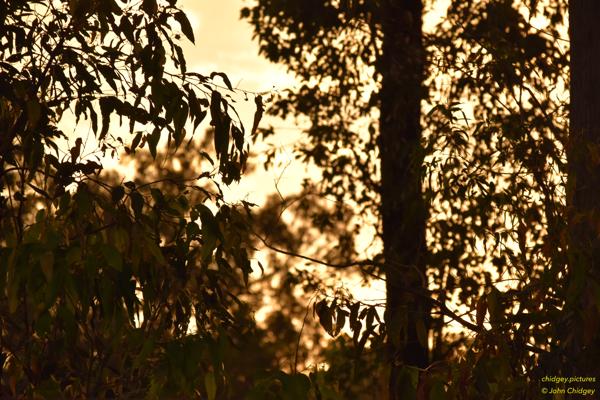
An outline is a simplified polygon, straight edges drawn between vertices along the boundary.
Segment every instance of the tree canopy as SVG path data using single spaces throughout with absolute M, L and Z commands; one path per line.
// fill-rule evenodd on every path
M 393 6 L 408 7 L 412 2 L 315 2 L 304 8 L 302 2 L 259 1 L 241 12 L 253 25 L 263 54 L 273 61 L 283 63 L 301 78 L 305 85 L 282 94 L 275 103 L 273 114 L 306 116 L 312 125 L 305 131 L 309 143 L 297 146 L 298 157 L 322 167 L 322 175 L 317 182 L 321 195 L 355 203 L 359 212 L 377 216 L 377 231 L 383 243 L 383 252 L 368 261 L 345 260 L 343 264 L 380 273 L 386 261 L 385 200 L 399 202 L 420 184 L 427 207 L 426 291 L 413 284 L 405 292 L 417 291 L 431 302 L 431 332 L 422 336 L 434 338 L 428 365 L 439 367 L 417 373 L 410 362 L 404 372 L 413 376 L 412 383 L 400 390 L 408 399 L 424 390 L 433 393 L 433 382 L 443 381 L 446 397 L 538 396 L 543 374 L 571 371 L 572 365 L 565 357 L 569 334 L 565 325 L 587 333 L 574 347 L 588 346 L 595 334 L 596 306 L 588 306 L 576 324 L 564 307 L 581 295 L 584 276 L 593 276 L 573 264 L 573 253 L 569 254 L 567 198 L 567 174 L 568 128 L 569 42 L 565 34 L 567 3 L 558 1 L 509 1 L 451 2 L 443 20 L 422 38 L 426 59 L 422 93 L 402 86 L 402 80 L 412 76 L 402 66 L 385 57 L 386 36 L 397 34 L 385 27 Z M 385 141 L 385 118 L 396 119 L 390 105 L 407 95 L 421 99 L 422 152 L 394 169 L 399 175 L 414 162 L 420 163 L 422 181 L 400 186 L 396 195 L 385 191 L 385 153 L 394 143 Z M 396 67 L 396 98 L 385 96 L 387 70 Z M 395 21 L 398 33 L 412 28 L 414 11 Z M 418 58 L 418 50 L 410 50 L 410 39 L 401 41 L 408 57 Z M 400 230 L 412 217 L 397 216 L 393 230 Z M 450 321 L 461 324 L 462 334 L 446 327 Z M 416 233 L 404 248 L 415 253 Z M 388 298 L 403 295 L 388 286 Z M 466 310 L 470 317 L 461 317 L 454 310 Z M 394 112 L 407 113 L 400 103 Z M 332 314 L 343 305 L 332 303 Z M 390 335 L 389 319 L 384 334 Z
M 0 5 L 0 59 L 0 187 L 2 191 L 0 206 L 0 293 L 2 397 L 127 398 L 177 396 L 216 398 L 225 379 L 224 364 L 231 341 L 245 334 L 245 317 L 235 311 L 244 308 L 233 288 L 247 281 L 251 268 L 244 240 L 244 208 L 226 204 L 217 185 L 239 180 L 248 155 L 245 131 L 222 92 L 233 90 L 227 76 L 220 71 L 205 75 L 187 69 L 180 40 L 194 41 L 192 26 L 175 1 L 145 0 L 141 2 L 54 1 L 3 1 Z M 156 158 L 161 137 L 172 152 L 181 146 L 191 125 L 195 129 L 209 115 L 214 131 L 214 151 L 201 153 L 215 168 L 199 163 L 193 177 L 159 177 L 154 181 L 136 182 L 105 178 L 102 158 L 124 152 L 135 154 L 144 147 Z M 69 118 L 88 126 L 93 136 L 68 136 L 62 128 Z M 263 110 L 258 97 L 256 124 Z

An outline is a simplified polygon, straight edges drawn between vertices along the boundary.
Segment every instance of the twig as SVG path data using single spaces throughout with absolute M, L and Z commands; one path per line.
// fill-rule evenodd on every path
M 306 312 L 302 322 L 301 328 L 299 332 L 295 350 L 293 369 L 292 370 L 293 374 L 297 374 L 297 369 L 298 357 L 299 349 L 301 338 L 303 331 L 309 312 L 311 303 L 316 296 L 318 294 L 314 294 L 309 301 L 306 307 Z
M 286 250 L 282 249 L 270 244 L 267 240 L 257 233 L 251 229 L 251 233 L 254 235 L 268 248 L 279 253 L 313 262 L 314 263 L 330 267 L 337 269 L 345 269 L 353 267 L 370 266 L 377 266 L 384 267 L 383 263 L 380 263 L 373 260 L 367 260 L 369 259 L 354 261 L 350 261 L 346 263 L 340 264 L 331 263 L 326 261 L 321 260 L 308 256 Z

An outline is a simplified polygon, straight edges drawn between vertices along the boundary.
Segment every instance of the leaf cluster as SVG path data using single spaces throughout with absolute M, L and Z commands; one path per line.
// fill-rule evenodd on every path
M 206 75 L 188 71 L 180 44 L 181 34 L 193 42 L 192 25 L 174 1 L 144 0 L 140 2 L 68 0 L 56 2 L 0 1 L 0 227 L 0 337 L 1 397 L 70 398 L 208 397 L 228 396 L 227 388 L 236 378 L 226 372 L 230 354 L 251 328 L 248 309 L 233 288 L 244 287 L 252 270 L 246 240 L 248 226 L 244 208 L 226 204 L 220 192 L 211 189 L 240 179 L 248 154 L 245 131 L 227 99 L 212 82 L 217 75 L 233 90 L 225 73 Z M 146 146 L 152 158 L 157 159 L 163 142 L 173 153 L 182 146 L 189 126 L 195 131 L 209 113 L 213 127 L 217 164 L 211 172 L 203 163 L 192 177 L 183 178 L 158 176 L 154 181 L 132 182 L 103 172 L 105 157 L 124 151 L 132 156 Z M 65 131 L 69 119 L 89 126 L 91 137 L 71 137 Z M 212 157 L 203 149 L 200 154 L 213 165 Z M 212 188 L 198 183 L 203 179 L 213 182 Z

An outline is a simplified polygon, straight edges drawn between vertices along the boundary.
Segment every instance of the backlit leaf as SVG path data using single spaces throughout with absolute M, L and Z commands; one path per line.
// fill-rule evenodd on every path
M 189 20 L 183 11 L 179 11 L 174 14 L 174 17 L 179 23 L 184 34 L 193 44 L 195 40 L 193 30 L 189 21 Z

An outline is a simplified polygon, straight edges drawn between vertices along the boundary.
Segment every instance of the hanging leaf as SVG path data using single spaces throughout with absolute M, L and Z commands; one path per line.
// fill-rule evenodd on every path
M 104 259 L 108 265 L 118 271 L 121 271 L 123 267 L 123 263 L 121 255 L 117 249 L 113 245 L 107 244 L 103 244 L 105 245 L 100 246 L 100 250 Z
M 502 296 L 500 291 L 493 286 L 491 290 L 487 297 L 487 303 L 490 316 L 490 323 L 495 327 L 502 321 L 504 316 L 504 312 L 502 302 Z
M 262 118 L 264 111 L 264 106 L 262 102 L 262 96 L 258 94 L 255 98 L 256 111 L 255 111 L 252 129 L 251 132 L 251 136 L 254 137 L 258 128 L 260 122 Z
M 244 140 L 244 136 L 242 131 L 236 126 L 232 125 L 231 131 L 234 142 L 237 149 L 241 152 L 243 151 Z
M 188 18 L 187 17 L 186 15 L 183 11 L 179 11 L 174 14 L 174 17 L 179 24 L 180 24 L 183 34 L 193 43 L 195 42 L 193 30 Z
M 212 79 L 216 76 L 217 76 L 221 77 L 225 84 L 227 88 L 231 91 L 233 91 L 233 88 L 229 79 L 225 73 L 221 72 L 212 72 L 210 76 L 211 80 Z
M 142 3 L 142 8 L 146 13 L 150 15 L 154 15 L 158 10 L 157 0 L 143 0 Z
M 214 374 L 211 370 L 210 372 L 206 373 L 204 379 L 205 388 L 207 393 L 208 399 L 209 400 L 214 400 L 216 399 L 217 387 Z
M 344 327 L 346 322 L 346 317 L 348 316 L 348 312 L 344 310 L 340 307 L 337 307 L 336 318 L 335 330 L 334 331 L 334 336 L 337 336 L 341 331 Z
M 142 214 L 142 212 L 144 204 L 144 198 L 139 192 L 135 191 L 130 194 L 131 204 L 131 206 L 133 210 L 136 217 L 139 218 Z
M 222 240 L 222 236 L 217 222 L 213 214 L 208 207 L 203 204 L 197 204 L 194 208 L 200 216 L 203 246 L 201 251 L 203 259 L 207 260 L 211 257 L 213 252 L 217 245 L 218 240 Z
M 114 203 L 118 203 L 125 195 L 125 189 L 124 187 L 119 185 L 114 188 L 111 192 L 110 196 L 112 200 Z
M 231 119 L 228 115 L 223 115 L 221 119 L 219 124 L 215 126 L 214 138 L 214 142 L 215 150 L 217 154 L 217 158 L 221 160 L 222 162 L 227 159 L 229 144 L 229 133 L 231 125 Z
M 315 305 L 315 311 L 318 317 L 321 324 L 328 334 L 333 336 L 332 315 L 332 310 L 328 306 L 326 300 L 322 300 Z
M 100 134 L 98 139 L 102 141 L 108 132 L 109 127 L 110 123 L 110 116 L 112 112 L 118 109 L 122 106 L 122 102 L 117 98 L 113 96 L 109 96 L 105 97 L 101 97 L 99 101 L 101 112 L 102 122 L 102 126 Z
M 156 159 L 157 151 L 157 146 L 160 139 L 160 130 L 156 127 L 151 134 L 147 136 L 147 141 L 149 150 L 153 158 Z
M 187 103 L 182 102 L 179 107 L 174 117 L 174 131 L 173 133 L 175 144 L 176 151 L 178 149 L 181 143 L 185 137 L 185 131 L 184 127 L 186 120 L 187 122 L 189 108 Z
M 130 148 L 132 153 L 135 153 L 135 151 L 138 146 L 139 145 L 142 138 L 142 132 L 138 132 L 132 141 Z
M 221 107 L 220 109 L 221 104 L 222 96 L 220 92 L 214 89 L 211 94 L 210 109 L 212 121 L 211 122 L 212 125 L 215 126 L 221 122 L 222 116 Z
M 476 305 L 476 323 L 478 327 L 482 327 L 484 322 L 485 317 L 487 310 L 487 297 L 484 295 L 479 298 Z
M 283 400 L 304 400 L 309 399 L 309 393 L 311 386 L 310 379 L 306 375 L 297 373 L 292 375 L 283 374 L 280 378 L 280 380 L 282 383 Z

